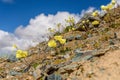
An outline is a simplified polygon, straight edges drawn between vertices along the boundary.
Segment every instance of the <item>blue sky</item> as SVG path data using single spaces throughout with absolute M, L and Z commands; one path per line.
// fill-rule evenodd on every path
M 105 5 L 111 1 L 109 0 L 0 0 L 0 29 L 8 32 L 14 32 L 14 31 L 17 27 L 21 25 L 25 26 L 29 24 L 29 20 L 42 13 L 44 13 L 46 15 L 51 14 L 55 14 L 59 11 L 66 11 L 70 13 L 80 14 L 81 10 L 86 9 L 91 6 L 91 7 L 95 7 L 95 8 L 99 9 L 100 5 L 105 4 Z

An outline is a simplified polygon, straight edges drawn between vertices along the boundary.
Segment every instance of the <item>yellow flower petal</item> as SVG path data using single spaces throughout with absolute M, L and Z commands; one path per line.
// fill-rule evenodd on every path
M 82 23 L 84 24 L 85 22 L 83 19 Z
M 54 36 L 54 37 L 55 40 L 59 40 L 63 38 L 63 36 Z
M 11 47 L 16 48 L 17 48 L 17 45 L 15 44 Z
M 88 22 L 89 22 L 89 20 L 85 21 Z
M 60 42 L 61 44 L 65 44 L 66 43 L 66 39 L 61 39 Z
M 82 28 L 85 29 L 85 26 L 83 24 Z
M 56 47 L 57 45 L 55 41 L 56 40 L 51 40 L 48 42 L 48 46 L 51 47 Z
M 103 5 L 101 7 L 102 10 L 108 10 L 108 7 Z
M 93 16 L 95 17 L 98 16 L 98 11 L 97 10 L 93 12 L 92 15 Z
M 24 58 L 28 56 L 28 52 L 27 51 L 17 50 L 16 54 L 16 58 Z
M 112 0 L 111 4 L 112 3 L 114 6 L 116 2 L 116 1 L 117 0 Z
M 113 8 L 115 6 L 112 4 L 108 4 L 107 7 L 109 10 Z
M 27 51 L 23 51 L 23 57 L 27 57 L 28 56 L 28 52 Z
M 72 29 L 69 29 L 69 33 L 71 30 Z
M 93 20 L 92 25 L 98 25 L 99 23 L 99 21 L 94 21 Z
M 72 30 L 75 30 L 75 28 L 72 28 Z

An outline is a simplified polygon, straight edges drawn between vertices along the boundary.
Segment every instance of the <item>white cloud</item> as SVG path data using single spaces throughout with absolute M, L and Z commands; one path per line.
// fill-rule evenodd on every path
M 17 27 L 17 30 L 16 28 L 15 33 L 10 33 L 0 30 L 0 55 L 3 54 L 9 54 L 13 53 L 12 45 L 15 44 L 17 44 L 20 49 L 27 49 L 28 47 L 36 45 L 37 43 L 42 41 L 45 40 L 48 32 L 47 28 L 48 29 L 49 27 L 54 28 L 56 28 L 56 24 L 58 23 L 62 23 L 62 25 L 65 25 L 65 19 L 68 19 L 69 16 L 74 17 L 76 21 L 77 22 L 84 13 L 93 11 L 95 9 L 91 7 L 92 8 L 87 9 L 89 10 L 84 10 L 81 12 L 81 16 L 80 14 L 71 14 L 68 12 L 58 12 L 57 14 L 53 15 L 50 14 L 46 16 L 47 15 L 41 14 L 39 15 L 34 18 L 30 19 L 29 24 L 26 26 L 22 26 L 22 25 Z M 42 37 L 43 35 L 44 37 L 44 38 Z
M 28 48 L 28 47 L 36 45 L 36 43 L 31 41 L 27 39 L 22 39 L 21 37 L 21 39 L 14 35 L 15 34 L 10 33 L 0 30 L 0 56 L 5 54 L 9 54 L 8 55 L 13 53 L 14 49 L 12 47 L 13 44 L 17 44 L 20 49 L 24 49 L 23 50 Z
M 7 3 L 13 3 L 15 1 L 13 0 L 1 0 L 2 2 Z
M 37 16 L 33 19 L 30 20 L 29 25 L 25 26 L 20 26 L 16 29 L 15 34 L 19 36 L 20 38 L 29 39 L 35 40 L 38 41 L 45 40 L 41 38 L 42 36 L 47 35 L 48 31 L 48 28 L 52 27 L 50 28 L 56 28 L 56 24 L 58 23 L 62 23 L 64 26 L 65 22 L 65 18 L 66 19 L 70 16 L 74 17 L 77 22 L 79 19 L 79 15 L 71 14 L 67 12 L 59 12 L 55 15 L 52 15 L 50 14 L 47 16 L 43 14 L 41 14 Z
M 120 5 L 120 0 L 116 0 L 118 5 Z
M 82 10 L 81 13 L 80 17 L 83 17 L 84 15 L 84 14 L 93 12 L 95 9 L 94 7 L 90 7 L 86 10 Z

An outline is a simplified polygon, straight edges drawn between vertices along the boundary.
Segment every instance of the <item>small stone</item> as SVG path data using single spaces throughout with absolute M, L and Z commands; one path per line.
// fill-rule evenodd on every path
M 33 71 L 33 74 L 32 74 L 35 79 L 37 79 L 41 77 L 42 75 L 42 71 L 41 70 L 43 69 L 39 69 L 43 66 L 39 65 L 35 68 L 37 69 Z
M 69 74 L 73 72 L 73 71 L 78 69 L 80 65 L 76 64 L 69 64 L 71 65 L 67 65 L 63 67 L 62 67 L 57 71 L 61 74 L 69 73 L 67 74 Z
M 112 42 L 114 41 L 110 39 L 109 42 L 110 45 L 114 45 L 116 43 Z
M 78 48 L 74 50 L 75 55 L 76 54 L 81 53 L 82 48 L 81 50 L 81 48 Z
M 30 65 L 24 69 L 23 72 L 28 72 L 31 67 Z
M 74 36 L 67 36 L 66 38 L 67 42 L 70 41 L 72 41 L 74 38 Z
M 56 55 L 56 51 L 54 50 L 53 50 L 50 52 L 51 56 L 55 56 Z
M 40 78 L 42 75 L 41 76 L 41 71 L 39 70 L 35 70 L 33 73 L 33 77 L 36 79 Z
M 10 62 L 16 62 L 18 60 L 15 55 L 11 54 L 8 58 L 7 61 Z
M 75 61 L 79 61 L 81 57 L 83 54 L 84 53 L 80 52 L 78 54 L 77 52 L 72 60 L 74 62 Z
M 88 38 L 91 38 L 92 36 L 92 34 L 88 34 Z
M 81 40 L 82 38 L 82 36 L 80 35 L 76 35 L 75 38 L 75 40 Z
M 114 33 L 114 38 L 117 38 L 117 33 Z
M 21 67 L 14 67 L 13 70 L 17 71 L 21 71 Z
M 70 56 L 71 55 L 67 54 L 65 55 L 64 56 L 65 60 L 66 59 L 70 58 Z
M 6 79 L 9 79 L 13 77 L 14 76 L 8 75 L 7 74 Z
M 13 76 L 20 75 L 21 75 L 21 73 L 13 70 L 10 70 L 9 75 Z
M 75 54 L 76 55 L 72 58 L 72 62 L 77 62 L 83 60 L 88 60 L 92 58 L 93 57 L 92 52 L 94 51 L 80 51 L 79 53 Z
M 48 76 L 47 75 L 46 80 L 62 80 L 62 77 L 58 74 L 52 74 Z

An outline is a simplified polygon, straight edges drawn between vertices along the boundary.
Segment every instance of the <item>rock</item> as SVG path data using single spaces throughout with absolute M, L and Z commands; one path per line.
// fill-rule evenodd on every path
M 47 52 L 51 50 L 51 48 L 47 46 L 45 49 L 45 52 Z
M 63 67 L 62 67 L 57 71 L 61 74 L 69 73 L 69 74 L 75 70 L 77 70 L 78 69 L 80 65 L 76 64 L 71 64 L 67 65 Z
M 34 71 L 33 70 L 33 74 L 32 74 L 35 79 L 38 79 L 43 76 L 44 73 L 41 71 L 43 70 L 41 65 L 38 65 Z
M 93 57 L 92 52 L 94 51 L 79 51 L 81 52 L 74 54 L 76 55 L 72 58 L 72 62 L 78 62 L 84 60 L 88 60 Z
M 82 36 L 80 35 L 76 35 L 75 38 L 75 40 L 82 40 Z
M 69 59 L 70 57 L 70 55 L 69 54 L 65 54 L 64 57 L 65 59 Z
M 76 54 L 81 53 L 82 48 L 81 50 L 81 48 L 78 48 L 74 50 L 75 55 Z
M 78 79 L 75 75 L 71 80 L 81 80 L 83 79 Z
M 98 20 L 96 21 L 100 21 L 102 20 L 98 17 L 89 16 L 89 18 L 87 18 L 91 21 Z
M 45 80 L 62 80 L 62 77 L 58 74 L 52 74 L 48 76 L 47 76 Z
M 111 38 L 109 41 L 109 43 L 110 45 L 114 45 L 115 44 Z
M 70 35 L 72 36 L 67 36 L 66 38 L 67 42 L 70 41 L 72 41 L 74 38 L 74 36 Z
M 54 66 L 50 65 L 47 65 L 46 68 L 45 73 L 49 74 L 48 75 L 53 73 L 59 69 L 57 67 L 53 65 Z
M 50 53 L 51 56 L 55 56 L 56 55 L 56 51 L 55 50 L 51 50 Z
M 117 38 L 117 34 L 118 33 L 114 32 L 114 38 Z
M 9 75 L 13 76 L 20 75 L 21 75 L 21 73 L 14 70 L 10 70 L 9 73 Z
M 13 78 L 13 76 L 9 75 L 7 75 L 6 78 L 7 79 Z
M 92 34 L 88 34 L 88 38 L 91 38 L 92 36 Z
M 81 57 L 83 54 L 84 53 L 79 53 L 75 55 L 74 58 L 72 58 L 73 63 L 75 61 L 79 61 Z
M 14 54 L 12 54 L 8 57 L 7 61 L 10 62 L 16 62 L 18 60 Z
M 104 17 L 105 16 L 107 12 L 105 11 L 101 11 L 99 15 L 100 17 Z
M 55 67 L 59 68 L 63 67 L 72 63 L 72 61 L 68 61 L 66 62 L 58 65 Z
M 13 67 L 13 70 L 18 71 L 22 71 L 22 68 L 18 66 L 17 67 Z
M 37 79 L 43 76 L 41 70 L 39 69 L 37 69 L 33 72 L 33 76 L 36 80 Z
M 27 66 L 24 64 L 22 65 L 13 67 L 12 69 L 15 71 L 19 72 L 23 71 L 24 73 L 24 68 Z
M 23 71 L 24 72 L 28 72 L 31 67 L 30 65 L 26 67 Z

